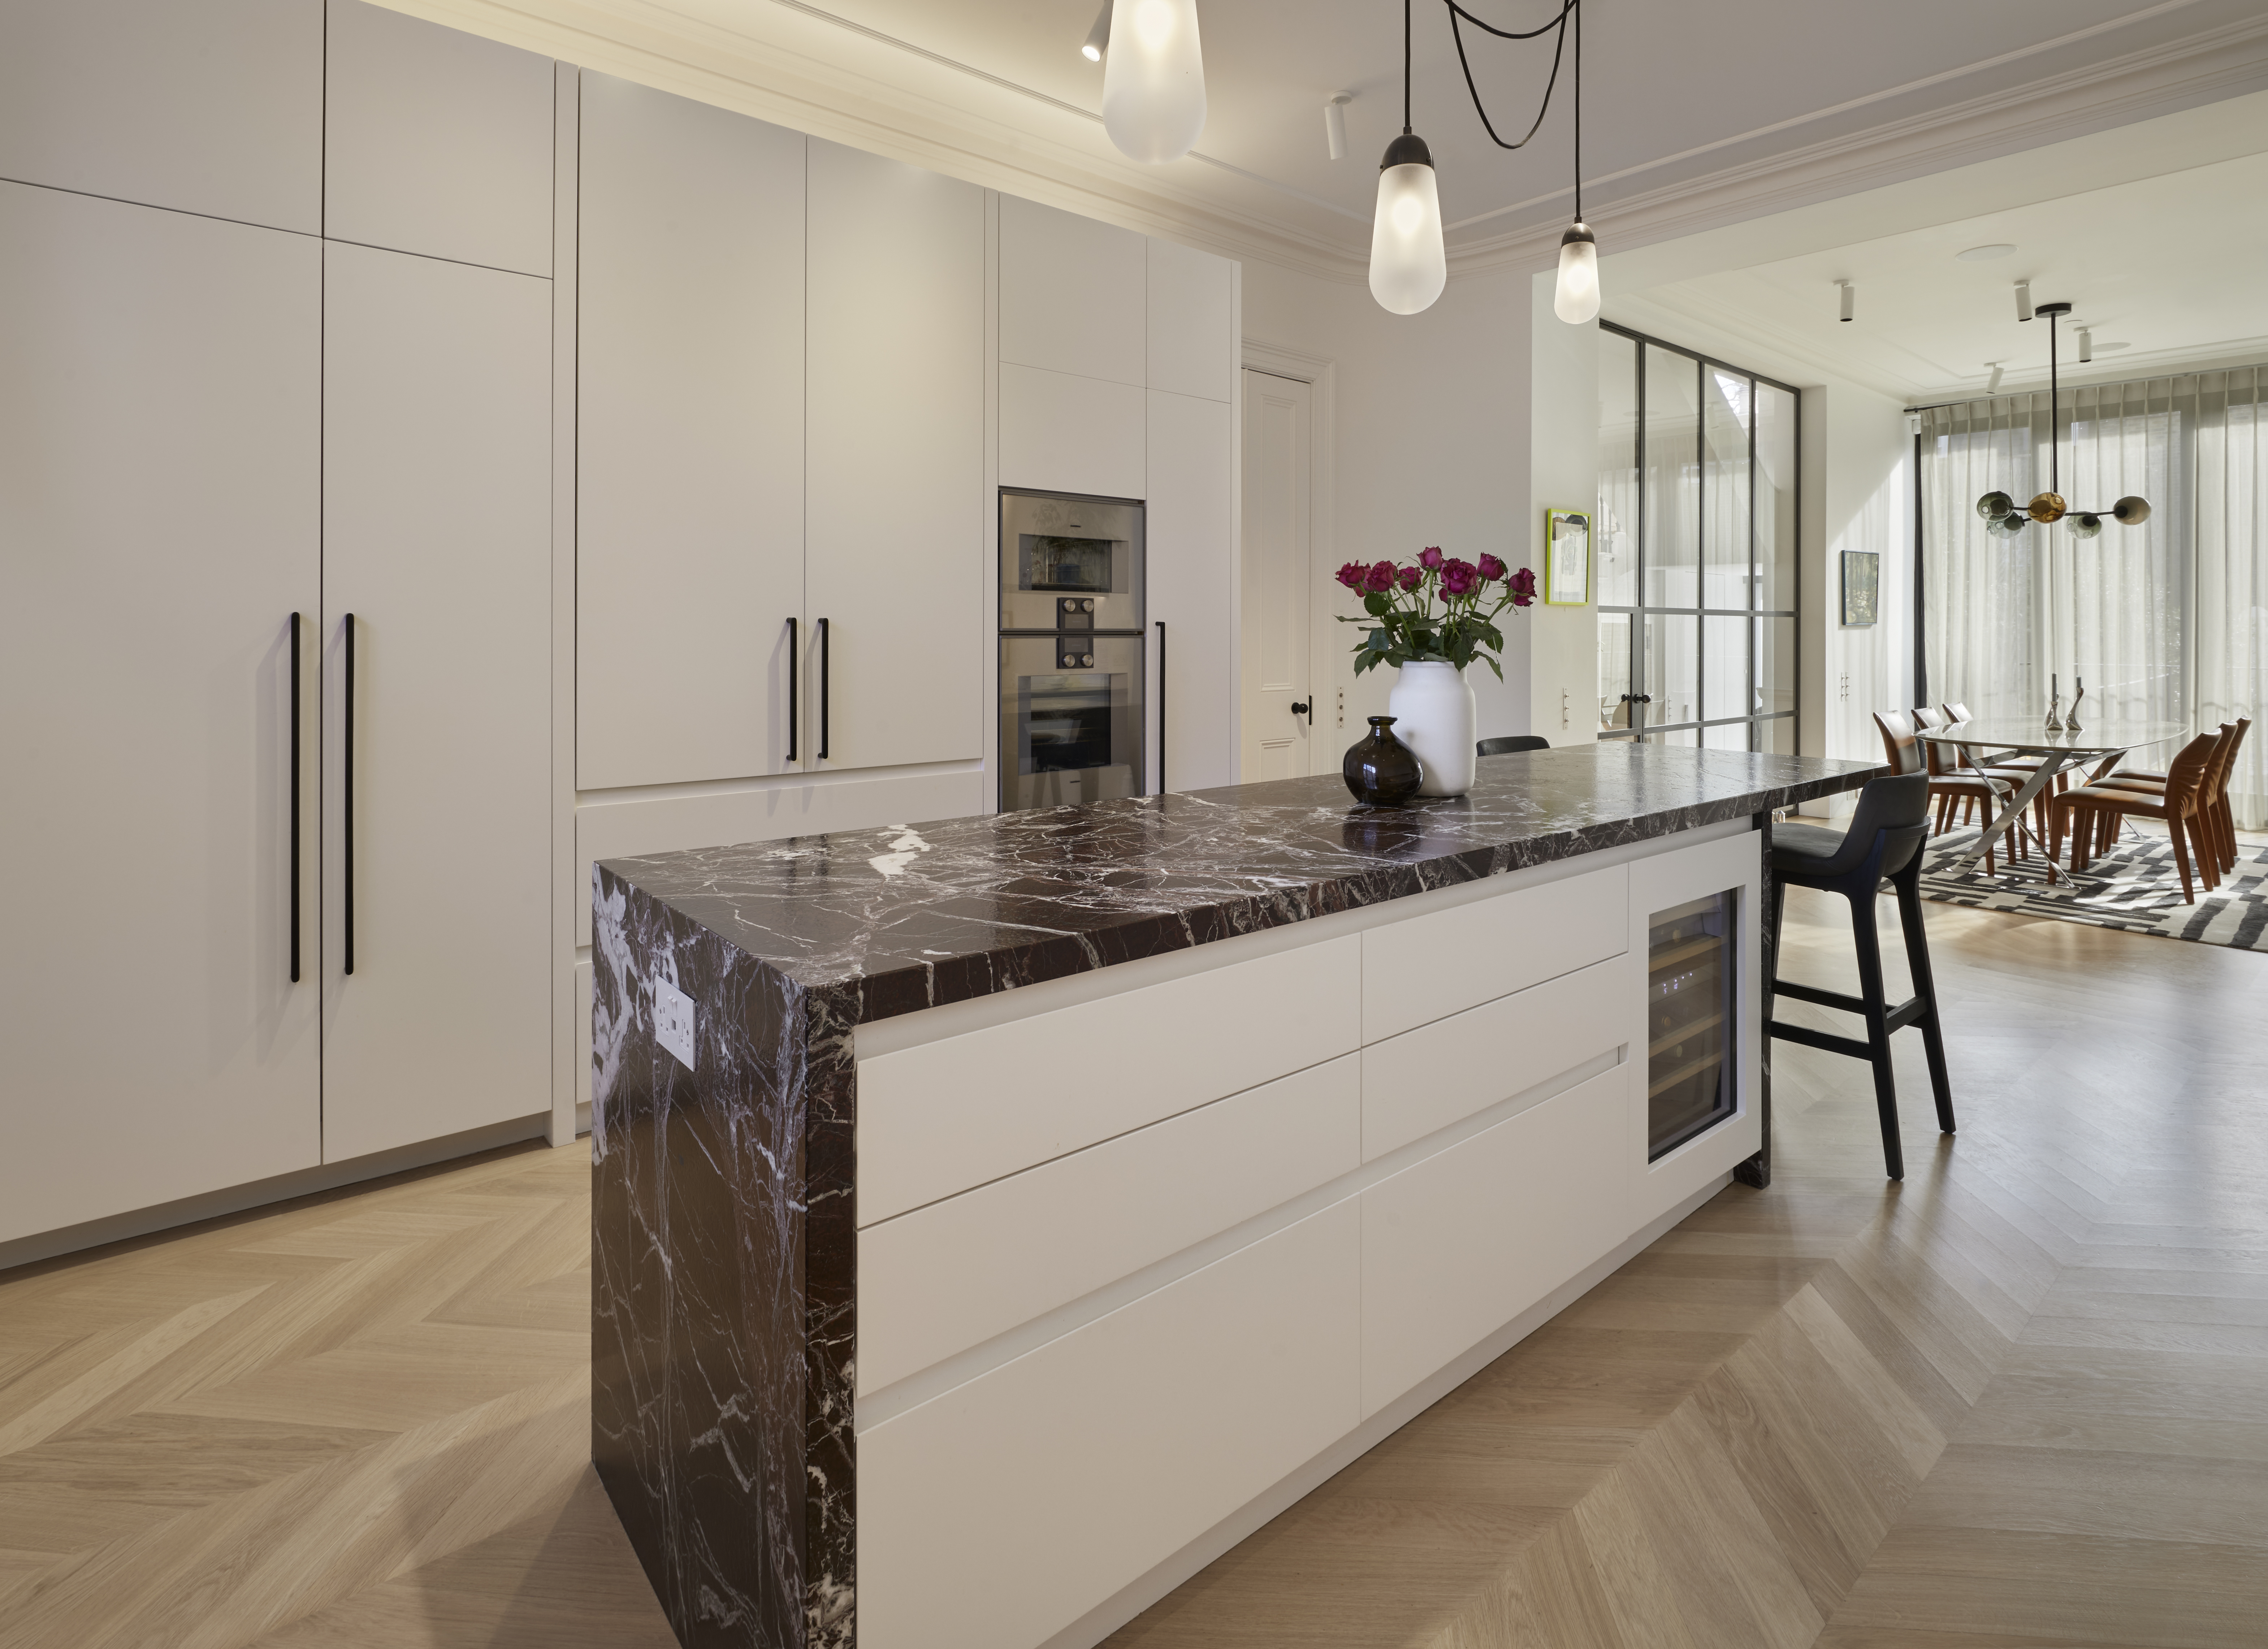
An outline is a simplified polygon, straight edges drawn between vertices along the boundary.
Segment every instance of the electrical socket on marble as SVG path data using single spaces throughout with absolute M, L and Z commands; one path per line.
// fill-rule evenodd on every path
M 656 1041 L 689 1071 L 695 1069 L 696 1009 L 693 1000 L 667 982 L 658 979 L 652 983 Z

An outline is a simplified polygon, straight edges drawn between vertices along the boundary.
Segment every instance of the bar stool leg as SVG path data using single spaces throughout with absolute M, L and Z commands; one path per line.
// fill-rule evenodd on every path
M 1852 908 L 1854 943 L 1860 975 L 1870 1063 L 1873 1067 L 1887 1174 L 1893 1181 L 1904 1180 L 1902 1145 L 1890 1055 L 1879 933 L 1874 905 L 1879 879 L 1871 875 L 1864 878 L 1864 888 L 1853 887 L 1848 894 Z
M 1896 887 L 1911 974 L 1915 992 L 1925 1006 L 1918 1024 L 1922 1032 L 1940 1131 L 1949 1134 L 1956 1131 L 1948 1069 L 1919 891 L 1919 856 L 1915 862 L 1892 880 Z

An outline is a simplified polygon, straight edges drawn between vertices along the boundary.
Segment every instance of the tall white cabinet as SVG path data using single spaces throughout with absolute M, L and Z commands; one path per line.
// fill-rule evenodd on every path
M 306 237 L 14 183 L 0 183 L 0 770 L 8 775 L 0 846 L 15 872 L 0 962 L 0 1035 L 11 1064 L 0 1099 L 0 1241 L 307 1167 L 320 1161 L 315 629 L 320 610 L 320 244 Z M 291 617 L 303 615 L 296 685 L 306 728 L 298 792 L 292 787 Z M 291 979 L 294 818 L 300 843 L 299 983 Z

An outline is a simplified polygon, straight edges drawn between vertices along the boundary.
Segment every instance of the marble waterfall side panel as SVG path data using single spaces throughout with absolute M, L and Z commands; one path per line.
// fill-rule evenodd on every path
M 853 1649 L 856 1639 L 856 1469 L 854 1417 L 856 1335 L 855 1066 L 853 1035 L 861 1002 L 855 988 L 810 991 L 806 997 L 805 1135 L 806 1443 L 806 1649 Z
M 796 1649 L 806 1640 L 806 1429 L 802 1172 L 806 995 L 779 975 L 600 867 L 594 869 L 593 1454 L 599 1474 L 685 1649 Z M 674 994 L 691 999 L 689 1038 Z M 669 1046 L 691 1045 L 690 1068 Z

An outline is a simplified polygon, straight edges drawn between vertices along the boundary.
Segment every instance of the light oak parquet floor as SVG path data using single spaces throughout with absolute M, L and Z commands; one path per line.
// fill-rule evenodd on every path
M 1114 1649 L 2209 1649 L 2268 1643 L 2268 963 L 2250 953 L 1932 906 L 1963 1132 L 1937 1144 L 1917 1043 L 1900 1049 L 1910 1179 L 1885 1189 L 1864 1066 L 1784 1045 L 1776 1051 L 1780 1159 L 1771 1191 L 1729 1190 L 1489 1369 L 1123 1631 Z M 580 1152 L 529 1149 L 0 1277 L 0 1645 L 663 1649 L 673 1640 L 587 1464 L 588 1167 Z M 1790 897 L 1789 973 L 1848 989 L 1856 977 L 1835 904 Z

